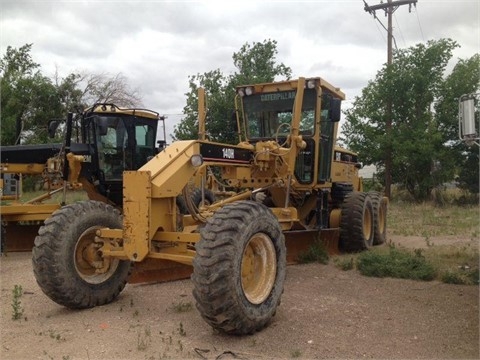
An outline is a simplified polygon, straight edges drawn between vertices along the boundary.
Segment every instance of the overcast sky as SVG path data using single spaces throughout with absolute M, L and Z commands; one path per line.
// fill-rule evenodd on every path
M 291 67 L 294 78 L 320 76 L 344 91 L 348 95 L 343 107 L 349 107 L 352 101 L 375 75 L 387 58 L 387 35 L 381 24 L 365 11 L 363 0 L 259 1 L 234 0 L 214 1 L 67 1 L 40 1 L 0 0 L 0 50 L 3 57 L 8 46 L 18 48 L 27 43 L 33 43 L 32 56 L 34 61 L 40 64 L 42 73 L 53 78 L 56 68 L 61 77 L 75 71 L 84 71 L 92 73 L 123 73 L 132 87 L 139 89 L 146 107 L 168 116 L 167 134 L 173 133 L 173 126 L 182 112 L 188 88 L 188 76 L 219 68 L 225 75 L 235 72 L 231 55 L 245 43 L 262 42 L 266 39 L 276 40 L 278 52 L 277 61 Z M 394 14 L 393 23 L 395 40 L 400 49 L 433 39 L 451 38 L 462 46 L 454 51 L 454 61 L 480 53 L 480 0 L 418 0 L 416 7 L 400 6 Z M 378 18 L 386 27 L 387 19 L 383 11 L 377 11 Z M 368 5 L 380 4 L 381 0 L 367 0 Z

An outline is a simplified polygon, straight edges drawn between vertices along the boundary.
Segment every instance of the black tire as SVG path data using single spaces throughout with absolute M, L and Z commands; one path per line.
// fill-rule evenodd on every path
M 215 196 L 213 192 L 208 189 L 204 189 L 204 200 L 202 203 L 202 193 L 201 189 L 197 188 L 196 187 L 191 196 L 193 204 L 198 208 L 202 206 L 207 206 L 213 204 L 215 201 Z
M 193 262 L 193 272 L 192 279 L 194 286 L 193 294 L 196 300 L 196 305 L 203 318 L 214 328 L 226 333 L 240 335 L 251 334 L 267 326 L 275 314 L 283 291 L 286 269 L 286 250 L 284 237 L 277 219 L 266 206 L 252 201 L 239 201 L 225 206 L 214 214 L 200 231 L 201 239 L 196 245 L 196 255 Z
M 365 192 L 352 192 L 346 196 L 341 208 L 340 237 L 340 245 L 342 250 L 347 251 L 360 251 L 368 249 L 372 247 L 374 234 L 373 227 L 374 226 L 373 219 L 373 206 L 371 198 Z
M 98 254 L 94 241 L 96 230 L 103 227 L 122 228 L 122 218 L 120 212 L 113 207 L 102 202 L 94 201 L 82 201 L 64 207 L 56 211 L 45 223 L 40 229 L 34 244 L 32 261 L 35 278 L 42 291 L 51 299 L 57 303 L 66 307 L 74 309 L 88 308 L 106 304 L 112 302 L 124 288 L 131 269 L 131 262 L 119 260 L 114 258 L 103 258 Z
M 178 195 L 176 198 L 176 203 L 177 209 L 180 214 L 188 214 L 187 205 L 186 207 L 185 200 L 182 195 Z
M 385 243 L 386 239 L 387 227 L 387 201 L 380 192 L 372 191 L 368 193 L 372 201 L 374 216 L 374 234 L 373 245 L 379 245 Z

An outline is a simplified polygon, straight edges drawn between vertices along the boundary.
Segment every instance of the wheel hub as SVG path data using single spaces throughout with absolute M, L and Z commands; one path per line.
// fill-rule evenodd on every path
M 74 262 L 77 273 L 83 280 L 89 283 L 95 284 L 103 282 L 107 278 L 114 273 L 120 260 L 116 259 L 113 261 L 108 257 L 103 257 L 100 252 L 101 244 L 95 241 L 96 231 L 99 227 L 93 227 L 82 233 L 79 238 L 75 247 Z
M 254 304 L 259 304 L 267 299 L 274 285 L 276 276 L 276 255 L 274 246 L 270 238 L 265 233 L 257 233 L 249 240 L 245 248 L 242 259 L 242 266 L 241 270 L 242 282 L 242 288 L 247 300 Z

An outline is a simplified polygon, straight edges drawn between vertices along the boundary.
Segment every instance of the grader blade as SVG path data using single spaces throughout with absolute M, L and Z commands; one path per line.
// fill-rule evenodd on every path
M 129 276 L 128 283 L 132 284 L 141 283 L 165 282 L 185 279 L 189 278 L 193 271 L 193 267 L 176 262 L 166 260 L 152 259 L 150 258 L 135 264 L 131 275 Z
M 193 271 L 193 267 L 179 263 L 167 260 L 162 260 L 149 258 L 139 263 L 135 263 L 132 273 L 127 282 L 131 284 L 163 282 L 180 280 L 189 278 Z M 292 265 L 298 263 L 299 256 L 308 251 L 310 247 L 319 242 L 324 246 L 329 255 L 334 255 L 339 254 L 338 241 L 339 229 L 329 229 L 322 231 L 319 238 L 319 232 L 315 230 L 307 231 L 294 231 L 284 232 L 287 250 L 287 264 Z
M 322 244 L 330 256 L 339 254 L 338 240 L 339 238 L 339 229 L 323 229 L 320 233 L 316 230 L 296 231 L 290 231 L 284 232 L 287 251 L 287 264 L 297 264 L 300 256 L 309 250 L 309 248 L 316 243 Z
M 1 239 L 4 253 L 13 252 L 22 252 L 31 251 L 34 245 L 34 241 L 39 229 L 41 225 L 39 224 L 30 224 L 22 225 L 13 223 L 15 224 L 9 224 L 5 228 L 5 232 L 6 233 L 2 232 L 2 237 L 5 237 Z

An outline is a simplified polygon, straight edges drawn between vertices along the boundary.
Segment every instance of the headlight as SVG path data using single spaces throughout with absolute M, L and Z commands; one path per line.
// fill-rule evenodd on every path
M 307 81 L 307 88 L 310 89 L 314 89 L 316 84 L 316 81 L 313 79 L 311 79 Z
M 244 88 L 241 88 L 237 90 L 237 94 L 241 97 L 244 97 L 245 96 L 245 92 Z
M 245 90 L 245 94 L 248 96 L 252 95 L 254 91 L 253 88 L 254 87 L 246 87 Z
M 198 167 L 202 165 L 203 163 L 203 158 L 200 154 L 196 154 L 191 157 L 191 163 L 194 167 Z

